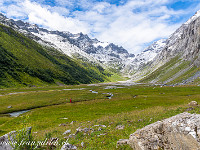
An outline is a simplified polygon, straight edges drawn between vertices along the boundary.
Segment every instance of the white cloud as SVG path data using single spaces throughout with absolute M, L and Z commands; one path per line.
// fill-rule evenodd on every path
M 88 33 L 88 30 L 87 23 L 82 22 L 77 19 L 68 17 L 61 16 L 60 14 L 56 12 L 52 12 L 48 9 L 43 7 L 40 5 L 36 3 L 31 3 L 30 1 L 26 0 L 23 4 L 23 6 L 26 10 L 28 13 L 28 18 L 29 22 L 38 24 L 48 28 L 48 29 L 55 30 L 66 31 L 66 30 L 71 32 L 74 33 L 81 32 Z M 55 7 L 54 7 L 50 9 L 53 10 L 60 9 Z M 68 13 L 70 12 L 63 8 L 64 12 Z M 62 11 L 61 9 L 58 11 Z
M 129 0 L 126 2 L 122 1 L 121 0 L 122 4 L 118 6 L 107 2 L 97 2 L 89 0 L 55 0 L 56 6 L 49 6 L 44 4 L 44 0 L 38 0 L 40 1 L 32 0 L 33 1 L 25 0 L 3 0 L 3 2 L 13 1 L 17 4 L 12 4 L 8 6 L 3 5 L 0 1 L 0 10 L 7 13 L 6 14 L 8 17 L 27 18 L 27 21 L 40 25 L 49 29 L 54 30 L 69 31 L 73 33 L 81 32 L 89 34 L 92 38 L 97 38 L 102 41 L 106 41 L 114 43 L 124 47 L 130 51 L 130 52 L 137 53 L 144 49 L 147 43 L 150 43 L 155 40 L 162 38 L 167 38 L 171 34 L 180 26 L 181 22 L 175 21 L 188 13 L 193 13 L 194 10 L 198 9 L 200 5 L 196 6 L 196 8 L 192 10 L 191 9 L 175 11 L 166 7 L 167 4 L 175 2 L 172 0 L 164 0 L 160 1 L 156 0 Z
M 147 42 L 148 43 L 160 38 L 167 37 L 180 25 L 180 23 L 169 25 L 168 19 L 172 17 L 182 13 L 182 11 L 176 11 L 169 10 L 164 6 L 157 2 L 156 4 L 154 0 L 149 0 L 137 1 L 131 1 L 122 6 L 117 6 L 106 3 L 99 3 L 94 6 L 90 11 L 84 12 L 76 12 L 75 17 L 90 23 L 91 32 L 95 32 L 94 36 L 100 40 L 105 41 L 112 42 L 123 46 L 133 53 L 137 53 L 144 49 L 144 45 L 145 47 Z M 137 10 L 139 6 L 140 10 Z

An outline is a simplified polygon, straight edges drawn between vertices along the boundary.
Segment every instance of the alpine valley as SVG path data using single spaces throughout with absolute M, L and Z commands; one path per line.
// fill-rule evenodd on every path
M 167 39 L 161 39 L 146 48 L 140 54 L 130 54 L 127 50 L 120 46 L 110 43 L 102 42 L 97 39 L 92 39 L 87 35 L 82 33 L 74 34 L 69 32 L 51 31 L 42 28 L 37 25 L 24 22 L 20 20 L 12 20 L 0 13 L 0 150 L 60 150 L 79 149 L 126 150 L 153 150 L 170 149 L 175 150 L 182 149 L 189 150 L 198 149 L 200 145 L 200 106 L 199 108 L 200 99 L 200 11 L 199 11 L 182 25 Z
M 200 48 L 199 43 L 200 39 L 199 35 L 200 25 L 200 11 L 199 11 L 179 28 L 167 39 L 162 39 L 154 43 L 148 47 L 141 53 L 136 55 L 128 53 L 128 51 L 122 47 L 112 43 L 100 42 L 99 40 L 89 38 L 88 35 L 82 33 L 74 34 L 69 32 L 51 31 L 41 28 L 34 24 L 27 23 L 20 20 L 9 19 L 2 14 L 0 14 L 1 31 L 1 48 L 2 58 L 10 60 L 13 63 L 5 66 L 8 67 L 12 67 L 6 71 L 3 71 L 2 77 L 8 78 L 7 83 L 1 82 L 1 85 L 8 85 L 14 82 L 27 85 L 35 85 L 30 78 L 37 78 L 37 83 L 45 81 L 64 84 L 90 83 L 95 82 L 109 81 L 108 77 L 115 73 L 128 77 L 135 82 L 155 83 L 166 84 L 180 84 L 199 83 L 199 66 L 200 62 L 199 51 Z M 86 72 L 84 79 L 79 78 L 83 72 Z M 0 64 L 4 65 L 9 62 L 6 60 Z M 18 70 L 13 73 L 8 72 L 13 69 Z M 38 69 L 34 70 L 30 69 L 31 66 Z M 85 71 L 76 72 L 78 70 L 84 69 Z M 30 52 L 29 54 L 29 49 L 35 49 Z M 18 42 L 13 42 L 14 38 Z M 28 73 L 28 77 L 23 75 Z M 35 50 L 36 55 L 32 54 Z M 36 68 L 40 65 L 40 69 Z M 21 66 L 21 68 L 17 67 L 15 66 Z M 72 78 L 75 78 L 73 82 Z
M 123 48 L 112 43 L 101 42 L 96 39 L 91 39 L 86 35 L 81 33 L 73 34 L 69 32 L 51 31 L 41 28 L 34 24 L 26 23 L 20 20 L 9 19 L 2 14 L 0 14 L 0 22 L 2 25 L 2 33 L 3 33 L 10 37 L 16 35 L 15 39 L 20 40 L 20 44 L 24 45 L 22 38 L 28 39 L 27 43 L 33 43 L 34 46 L 40 47 L 44 53 L 53 59 L 57 57 L 56 59 L 62 59 L 62 63 L 66 63 L 64 59 L 70 60 L 71 63 L 76 61 L 76 64 L 86 69 L 89 65 L 91 67 L 89 72 L 91 72 L 91 68 L 93 68 L 94 76 L 91 76 L 90 79 L 85 79 L 88 81 L 75 81 L 71 83 L 90 83 L 94 81 L 96 82 L 109 81 L 109 77 L 114 73 L 119 75 L 124 74 L 124 76 L 129 77 L 131 72 L 133 73 L 153 59 L 162 49 L 165 45 L 165 40 L 160 40 L 147 48 L 140 54 L 136 55 L 128 53 L 128 51 Z M 56 79 L 50 80 L 55 83 L 57 78 L 57 83 L 71 84 L 66 78 L 65 81 L 58 79 L 59 75 L 53 72 L 49 70 L 51 65 L 44 61 L 45 65 L 44 69 L 48 70 L 52 73 L 34 73 L 32 74 L 28 73 L 27 82 L 22 79 L 23 75 L 17 75 L 13 78 L 9 75 L 8 79 L 12 79 L 11 83 L 16 80 L 16 76 L 20 82 L 26 85 L 36 85 L 30 78 L 34 77 L 39 78 L 38 82 L 43 78 L 41 74 L 45 75 L 47 78 L 51 76 Z M 75 75 L 72 70 L 67 70 L 68 76 L 73 76 L 70 78 L 74 78 L 74 76 L 82 76 L 77 71 Z M 16 54 L 12 57 L 17 57 L 18 60 L 24 59 L 23 54 L 21 54 L 22 58 L 18 58 L 17 56 L 19 53 L 24 53 L 24 49 L 19 52 L 15 51 L 13 47 L 13 49 Z M 34 55 L 31 55 L 28 61 L 31 62 L 31 57 L 35 62 L 33 63 L 39 64 L 39 58 L 34 58 Z M 26 64 L 21 64 L 22 66 L 26 66 L 30 67 L 27 62 L 23 62 Z M 17 48 L 16 43 L 12 43 L 12 46 Z M 2 47 L 4 50 L 6 46 L 2 45 Z M 77 67 L 70 67 L 76 70 Z M 27 70 L 23 70 L 27 75 Z M 53 77 L 56 74 L 57 77 Z M 10 85 L 5 83 L 4 85 Z M 5 38 L 4 40 L 8 42 Z M 28 67 L 23 67 L 26 69 Z M 38 65 L 41 67 L 42 65 Z M 79 77 L 75 77 L 76 79 Z M 8 50 L 9 48 L 5 49 Z

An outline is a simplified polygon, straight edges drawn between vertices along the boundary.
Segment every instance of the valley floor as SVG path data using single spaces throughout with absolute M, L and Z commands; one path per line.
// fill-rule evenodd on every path
M 179 86 L 175 87 L 167 86 L 134 84 L 127 82 L 122 82 L 118 83 L 106 83 L 85 85 L 50 87 L 33 88 L 11 89 L 4 89 L 0 90 L 0 136 L 14 130 L 20 130 L 24 124 L 33 128 L 32 132 L 33 138 L 39 141 L 52 137 L 59 138 L 59 142 L 65 142 L 68 138 L 68 142 L 76 146 L 80 149 L 117 149 L 116 144 L 119 139 L 127 139 L 131 133 L 135 132 L 138 129 L 157 121 L 180 113 L 186 110 L 190 101 L 195 101 L 200 102 L 200 87 L 196 86 Z M 10 117 L 9 113 L 20 111 L 23 110 L 30 110 L 17 117 Z M 120 149 L 130 149 L 129 145 L 117 148 Z M 192 110 L 192 112 L 199 112 L 198 107 Z M 70 133 L 63 134 L 67 129 Z M 57 144 L 57 148 L 59 149 L 61 145 Z M 121 129 L 119 129 L 119 125 L 121 125 Z M 69 102 L 71 98 L 72 103 Z

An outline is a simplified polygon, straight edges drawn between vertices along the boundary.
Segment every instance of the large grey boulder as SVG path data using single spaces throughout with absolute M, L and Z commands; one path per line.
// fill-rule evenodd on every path
M 169 150 L 167 149 L 174 150 L 200 150 L 200 115 L 198 114 L 192 114 L 185 112 L 164 120 L 156 122 L 136 131 L 135 133 L 131 134 L 128 143 L 134 150 L 155 150 L 160 149 Z
M 15 135 L 15 131 L 13 131 L 0 137 L 0 150 L 13 150 L 13 147 L 11 146 L 11 142 L 13 142 L 12 136 L 13 136 L 14 133 Z
M 13 147 L 15 142 L 14 138 L 15 140 L 17 132 L 16 131 L 12 131 L 0 137 L 0 150 L 11 150 L 15 149 Z M 26 127 L 26 131 L 28 138 L 31 133 L 32 127 L 28 127 L 27 129 Z

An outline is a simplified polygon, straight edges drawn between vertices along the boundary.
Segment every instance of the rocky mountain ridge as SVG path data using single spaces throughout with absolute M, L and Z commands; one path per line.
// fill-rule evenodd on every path
M 128 59 L 128 61 L 127 61 L 125 69 L 127 69 L 126 72 L 128 72 L 130 74 L 136 72 L 141 69 L 147 64 L 152 61 L 153 61 L 153 60 L 161 51 L 165 46 L 166 44 L 166 39 L 162 39 L 160 40 L 159 40 L 155 42 L 151 45 L 144 49 L 144 51 L 143 51 L 135 56 L 135 57 Z
M 134 81 L 149 82 L 154 83 L 175 84 L 173 83 L 185 84 L 195 82 L 199 82 L 198 78 L 199 76 L 197 75 L 199 70 L 200 60 L 200 43 L 199 45 L 200 39 L 200 11 L 198 11 L 198 12 L 179 28 L 166 40 L 166 44 L 162 51 L 155 57 L 153 61 L 149 62 L 150 63 L 132 76 Z M 192 79 L 188 81 L 187 79 Z M 191 77 L 196 77 L 194 78 Z
M 124 65 L 124 60 L 129 57 L 133 57 L 134 55 L 133 54 L 129 54 L 128 51 L 123 48 L 113 44 L 114 43 L 109 43 L 101 42 L 96 39 L 92 39 L 88 37 L 88 35 L 82 33 L 74 34 L 73 34 L 69 32 L 51 31 L 41 28 L 38 26 L 34 24 L 26 23 L 20 20 L 14 21 L 16 20 L 10 19 L 9 19 L 2 14 L 0 16 L 0 22 L 6 25 L 15 29 L 16 30 L 21 32 L 30 37 L 39 43 L 43 45 L 48 46 L 55 48 L 59 50 L 70 57 L 77 58 L 81 59 L 85 61 L 89 61 L 97 63 L 108 66 L 112 66 L 116 69 L 120 69 L 117 67 L 123 67 Z
M 101 65 L 106 68 L 112 68 L 119 71 L 125 73 L 129 73 L 134 71 L 131 70 L 136 70 L 140 67 L 152 60 L 159 52 L 163 47 L 164 41 L 159 41 L 155 43 L 140 54 L 137 55 L 131 54 L 125 49 L 112 43 L 101 42 L 96 39 L 92 39 L 85 34 L 81 33 L 73 34 L 69 32 L 51 31 L 41 28 L 35 24 L 26 23 L 20 20 L 15 21 L 6 17 L 2 14 L 0 14 L 0 23 L 8 26 L 22 33 L 31 38 L 37 42 L 45 46 L 49 46 L 55 48 L 59 50 L 65 54 L 71 57 L 80 59 L 84 61 L 96 63 Z

